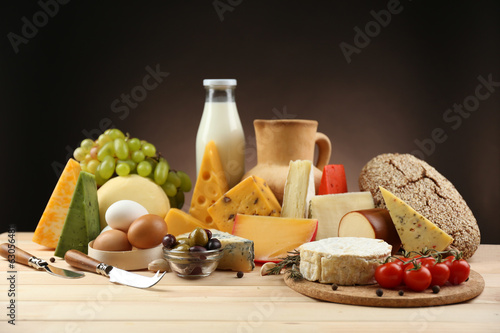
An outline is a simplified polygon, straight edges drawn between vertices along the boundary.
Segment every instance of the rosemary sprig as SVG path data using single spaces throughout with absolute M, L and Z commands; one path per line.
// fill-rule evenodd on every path
M 288 274 L 288 278 L 292 278 L 296 281 L 302 279 L 302 275 L 297 267 L 300 263 L 300 251 L 295 250 L 291 252 L 287 256 L 283 258 L 278 258 L 282 260 L 266 272 L 269 275 L 279 275 L 283 269 L 289 269 L 285 272 Z
M 291 278 L 293 281 L 297 281 L 296 282 L 301 280 L 305 278 L 303 276 L 300 272 L 300 271 L 295 264 L 294 264 L 291 269 L 288 269 L 285 274 L 287 274 L 287 279 Z

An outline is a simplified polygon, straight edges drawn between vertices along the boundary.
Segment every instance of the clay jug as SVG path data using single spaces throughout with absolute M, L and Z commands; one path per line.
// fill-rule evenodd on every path
M 280 203 L 282 203 L 284 188 L 287 176 L 290 161 L 301 160 L 309 160 L 314 162 L 315 145 L 318 145 L 318 156 L 314 171 L 316 191 L 319 188 L 323 167 L 329 163 L 331 152 L 331 143 L 328 137 L 324 133 L 317 132 L 318 122 L 314 120 L 291 119 L 281 120 L 267 120 L 257 119 L 253 122 L 256 136 L 257 158 L 257 165 L 245 174 L 243 178 L 253 175 L 263 178 L 267 183 Z

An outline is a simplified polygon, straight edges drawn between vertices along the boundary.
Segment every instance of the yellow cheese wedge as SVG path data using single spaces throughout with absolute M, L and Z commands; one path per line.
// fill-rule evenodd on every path
M 206 146 L 200 169 L 193 193 L 191 204 L 189 212 L 192 216 L 200 221 L 207 228 L 215 228 L 215 224 L 211 216 L 207 211 L 208 207 L 213 204 L 229 189 L 218 151 L 214 141 L 210 141 Z
M 34 233 L 32 241 L 41 245 L 51 248 L 56 248 L 59 240 L 73 195 L 81 169 L 79 163 L 73 159 L 69 159 L 56 185 Z
M 261 178 L 254 176 L 249 176 L 227 192 L 212 205 L 208 208 L 208 212 L 217 226 L 217 229 L 226 232 L 231 233 L 233 228 L 234 220 L 237 214 L 272 216 L 280 216 L 281 210 L 280 204 L 266 182 Z
M 261 263 L 272 261 L 276 262 L 282 258 L 286 257 L 288 253 L 296 249 L 303 244 L 314 240 L 316 236 L 318 221 L 314 219 L 303 219 L 266 216 L 244 215 L 237 214 L 234 225 L 233 234 L 234 235 L 254 241 L 255 261 Z
M 403 248 L 407 251 L 420 251 L 425 248 L 439 251 L 443 251 L 453 242 L 453 238 L 447 234 L 426 218 L 417 212 L 402 200 L 382 187 L 379 187 L 394 224 L 401 240 Z
M 188 233 L 192 231 L 198 227 L 205 228 L 205 226 L 198 220 L 189 214 L 179 209 L 175 208 L 171 208 L 165 217 L 165 221 L 167 225 L 168 229 L 168 233 L 173 235 L 177 237 L 179 235 L 184 233 Z

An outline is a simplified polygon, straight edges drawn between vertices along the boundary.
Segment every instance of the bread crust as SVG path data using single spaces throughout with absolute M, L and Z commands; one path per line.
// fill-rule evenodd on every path
M 472 257 L 480 243 L 480 231 L 475 217 L 463 198 L 451 182 L 444 177 L 434 168 L 427 163 L 409 154 L 388 153 L 379 155 L 368 162 L 363 168 L 359 177 L 359 187 L 361 191 L 371 191 L 376 207 L 387 208 L 378 186 L 385 188 L 407 203 L 418 212 L 435 224 L 454 239 L 452 246 L 463 253 L 465 259 Z

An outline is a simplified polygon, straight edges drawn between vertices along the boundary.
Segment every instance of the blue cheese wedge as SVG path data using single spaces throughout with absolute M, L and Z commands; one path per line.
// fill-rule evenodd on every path
M 210 229 L 212 233 L 212 238 L 217 238 L 221 243 L 224 252 L 224 256 L 219 262 L 217 269 L 222 270 L 227 270 L 249 272 L 255 268 L 254 257 L 254 243 L 253 241 L 214 229 Z M 189 233 L 177 236 L 179 238 L 184 237 L 188 237 Z
M 338 285 L 362 285 L 373 284 L 376 282 L 374 278 L 375 269 L 381 264 L 379 262 L 391 254 L 392 246 L 382 240 L 359 237 L 333 237 L 300 245 L 300 271 L 304 278 L 310 281 L 318 281 L 321 283 L 334 283 Z
M 283 202 L 281 214 L 282 217 L 293 218 L 307 218 L 309 214 L 309 203 L 311 199 L 315 194 L 314 174 L 313 173 L 314 170 L 311 161 L 307 160 L 298 160 L 296 161 L 290 161 L 288 174 L 286 179 L 283 197 Z

